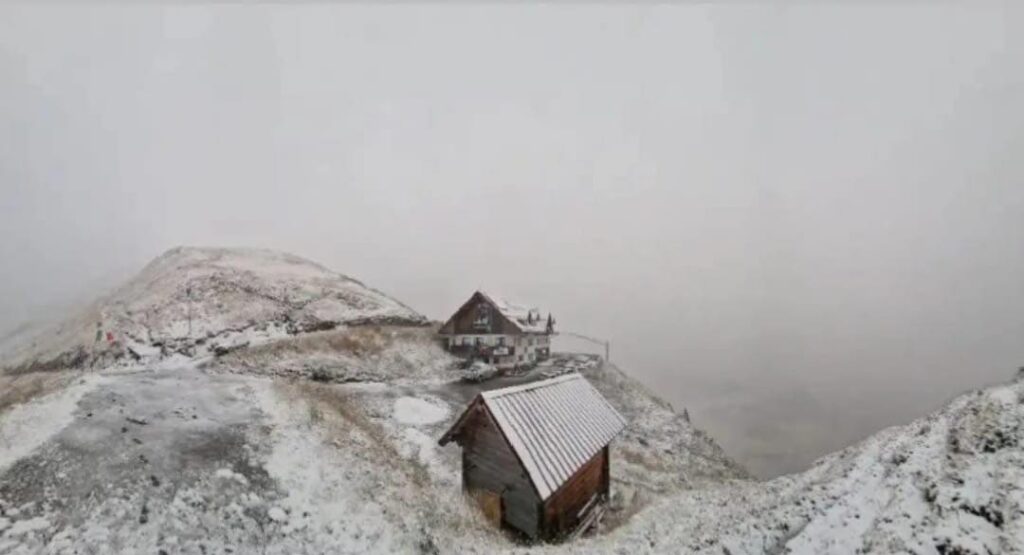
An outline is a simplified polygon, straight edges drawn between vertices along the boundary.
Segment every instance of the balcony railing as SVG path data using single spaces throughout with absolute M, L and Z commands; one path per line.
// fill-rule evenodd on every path
M 515 347 L 511 346 L 499 346 L 480 344 L 472 344 L 470 345 L 456 345 L 449 347 L 449 351 L 454 354 L 462 356 L 515 356 Z

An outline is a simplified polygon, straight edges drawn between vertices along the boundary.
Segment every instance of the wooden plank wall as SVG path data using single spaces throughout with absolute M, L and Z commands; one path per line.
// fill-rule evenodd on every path
M 502 334 L 515 335 L 521 333 L 517 327 L 507 319 L 481 295 L 475 293 L 473 297 L 456 312 L 451 318 L 438 332 L 442 334 L 471 334 L 475 335 L 494 334 Z M 479 303 L 491 306 L 491 328 L 487 330 L 481 330 L 474 328 L 473 324 L 476 318 L 476 307 Z
M 607 447 L 600 451 L 582 467 L 544 503 L 544 521 L 542 525 L 543 535 L 547 538 L 555 538 L 572 530 L 579 521 L 577 514 L 592 497 L 596 493 L 606 493 L 608 479 L 605 475 L 607 468 Z
M 503 522 L 531 537 L 537 537 L 540 513 L 540 501 L 517 457 L 484 407 L 478 404 L 464 429 L 466 435 L 459 442 L 464 448 L 464 485 L 468 491 L 485 490 L 500 494 L 502 500 Z

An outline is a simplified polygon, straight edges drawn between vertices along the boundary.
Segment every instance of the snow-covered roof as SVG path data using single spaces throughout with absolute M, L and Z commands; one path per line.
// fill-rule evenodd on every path
M 507 319 L 519 328 L 524 333 L 547 333 L 547 322 L 546 317 L 541 317 L 541 311 L 537 308 L 528 307 L 510 302 L 498 296 L 482 291 L 477 291 L 484 297 Z
M 480 397 L 523 464 L 541 499 L 546 500 L 620 432 L 627 422 L 590 383 L 577 372 L 559 377 L 481 393 Z M 445 437 L 453 433 L 461 424 L 461 419 Z

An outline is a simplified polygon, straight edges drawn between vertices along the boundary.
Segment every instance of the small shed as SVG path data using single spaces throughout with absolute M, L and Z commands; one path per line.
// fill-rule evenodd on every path
M 462 488 L 476 498 L 487 517 L 498 525 L 516 530 L 533 539 L 558 539 L 583 527 L 603 511 L 608 498 L 610 476 L 609 443 L 625 428 L 626 421 L 581 374 L 572 374 L 478 394 L 440 441 L 442 447 L 453 440 L 462 447 Z

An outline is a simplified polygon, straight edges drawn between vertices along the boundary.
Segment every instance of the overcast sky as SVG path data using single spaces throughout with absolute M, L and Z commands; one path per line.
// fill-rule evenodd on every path
M 1009 378 L 1024 359 L 1024 13 L 997 3 L 969 8 L 965 6 L 569 6 L 390 6 L 0 7 L 0 329 L 94 296 L 175 244 L 264 246 L 301 254 L 391 293 L 431 317 L 444 318 L 478 286 L 553 310 L 562 328 L 612 339 L 612 358 L 710 431 L 736 458 L 764 476 L 799 469 L 816 457 L 876 430 L 923 414 L 964 388 Z

